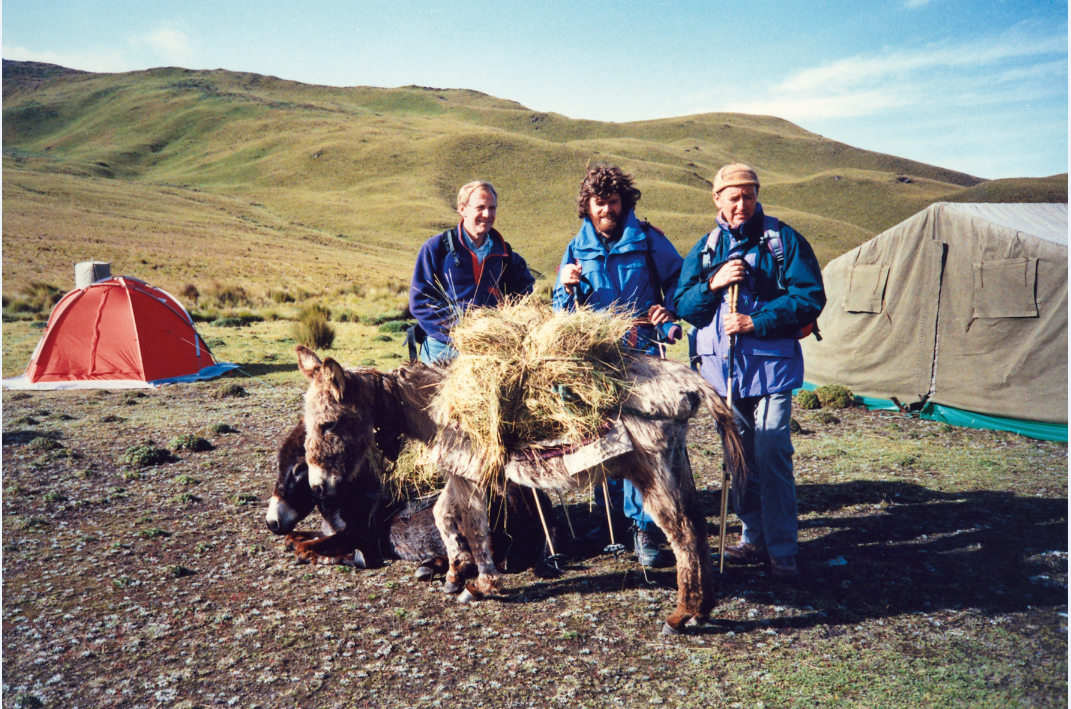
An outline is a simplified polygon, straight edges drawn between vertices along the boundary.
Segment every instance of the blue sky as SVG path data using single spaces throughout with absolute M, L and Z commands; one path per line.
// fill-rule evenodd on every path
M 715 0 L 621 2 L 396 0 L 209 1 L 161 2 L 154 0 L 8 0 L 2 4 L 3 58 L 42 61 L 90 71 L 119 72 L 161 66 L 248 71 L 314 84 L 469 88 L 570 117 L 622 122 L 722 110 L 778 116 L 831 139 L 988 178 L 1052 175 L 1068 170 L 1068 3 L 1020 0 L 922 0 L 722 2 Z

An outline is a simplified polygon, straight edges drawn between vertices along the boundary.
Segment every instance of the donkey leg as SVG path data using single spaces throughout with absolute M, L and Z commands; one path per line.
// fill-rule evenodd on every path
M 468 543 L 478 571 L 476 581 L 465 586 L 467 593 L 458 600 L 465 602 L 481 598 L 486 594 L 499 592 L 499 574 L 493 559 L 490 531 L 485 493 L 474 482 L 455 476 L 457 494 L 462 495 L 466 513 L 460 517 L 461 528 Z
M 458 593 L 464 586 L 465 568 L 474 563 L 470 548 L 462 530 L 467 501 L 457 492 L 460 478 L 448 475 L 446 483 L 433 509 L 435 521 L 446 549 L 449 562 L 443 589 L 446 593 Z
M 679 633 L 687 622 L 704 622 L 714 606 L 713 569 L 703 520 L 696 497 L 694 482 L 685 447 L 686 425 L 671 423 L 657 424 L 645 421 L 637 425 L 644 427 L 642 436 L 633 436 L 637 443 L 642 443 L 624 474 L 642 491 L 644 509 L 664 532 L 676 556 L 678 593 L 676 610 L 666 621 L 666 632 Z

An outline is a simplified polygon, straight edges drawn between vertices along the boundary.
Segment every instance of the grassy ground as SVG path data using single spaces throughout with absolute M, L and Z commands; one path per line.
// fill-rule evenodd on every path
M 221 381 L 142 392 L 3 393 L 3 706 L 124 707 L 576 706 L 781 707 L 1050 707 L 1067 705 L 1067 446 L 858 410 L 839 411 L 834 422 L 822 423 L 815 412 L 797 412 L 803 432 L 795 437 L 803 576 L 796 584 L 775 584 L 760 567 L 728 567 L 718 583 L 718 606 L 709 624 L 684 637 L 665 639 L 657 634 L 675 599 L 673 570 L 642 571 L 631 559 L 601 555 L 599 544 L 572 542 L 566 575 L 548 582 L 526 573 L 506 577 L 503 596 L 466 607 L 412 577 L 413 566 L 399 561 L 375 570 L 298 566 L 263 523 L 277 441 L 300 414 L 303 387 L 282 323 L 260 323 L 239 329 L 200 327 L 220 358 L 234 361 L 255 378 L 236 377 L 249 396 L 216 399 Z M 689 448 L 710 535 L 716 539 L 721 449 L 705 416 L 692 427 Z M 376 328 L 344 322 L 333 355 L 350 364 L 366 358 L 391 368 L 401 343 L 367 342 Z M 178 453 L 166 463 L 139 469 L 120 460 L 128 447 L 150 440 L 161 446 L 187 432 L 207 437 L 211 451 Z M 4 376 L 19 372 L 35 339 L 28 323 L 4 323 Z M 603 518 L 578 495 L 567 499 L 578 532 L 594 529 Z

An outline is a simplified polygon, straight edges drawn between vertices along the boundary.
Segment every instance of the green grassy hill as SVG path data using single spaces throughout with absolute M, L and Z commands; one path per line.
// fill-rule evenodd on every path
M 644 195 L 638 211 L 665 230 L 684 253 L 714 221 L 709 181 L 720 165 L 736 159 L 756 165 L 764 181 L 761 197 L 766 208 L 806 233 L 823 263 L 937 200 L 1066 201 L 1066 177 L 995 182 L 837 143 L 774 117 L 714 114 L 620 124 L 574 120 L 473 91 L 409 86 L 395 89 L 318 87 L 252 74 L 167 68 L 123 74 L 91 74 L 49 65 L 3 61 L 3 271 L 5 292 L 12 293 L 35 280 L 71 287 L 74 262 L 91 258 L 112 261 L 112 273 L 136 276 L 175 292 L 185 284 L 235 283 L 255 292 L 283 287 L 318 292 L 353 286 L 404 293 L 418 245 L 457 218 L 453 208 L 457 187 L 472 179 L 490 179 L 500 191 L 499 229 L 535 269 L 552 274 L 564 246 L 578 228 L 574 199 L 586 163 L 597 158 L 618 164 L 635 174 Z

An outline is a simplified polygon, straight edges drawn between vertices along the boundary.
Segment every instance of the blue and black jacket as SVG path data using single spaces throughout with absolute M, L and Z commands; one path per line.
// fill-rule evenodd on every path
M 444 343 L 450 343 L 449 332 L 460 314 L 470 307 L 495 307 L 506 295 L 525 295 L 531 293 L 535 281 L 524 259 L 513 251 L 498 232 L 492 229 L 488 236 L 492 241 L 492 248 L 481 264 L 460 236 L 460 225 L 435 236 L 425 242 L 418 253 L 409 295 L 410 311 L 426 335 Z

